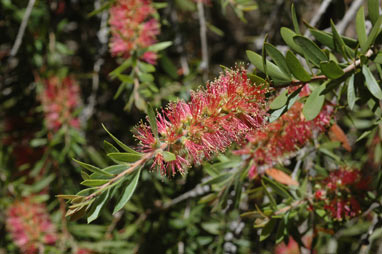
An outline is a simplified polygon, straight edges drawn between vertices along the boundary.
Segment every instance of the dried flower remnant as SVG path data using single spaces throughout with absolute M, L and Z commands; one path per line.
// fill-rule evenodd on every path
M 155 156 L 153 166 L 157 165 L 163 175 L 170 172 L 174 175 L 178 171 L 182 173 L 193 163 L 199 163 L 204 159 L 208 160 L 216 153 L 222 152 L 234 142 L 241 142 L 247 133 L 264 125 L 267 108 L 265 95 L 268 89 L 250 82 L 244 69 L 237 69 L 227 71 L 219 76 L 215 81 L 208 83 L 205 89 L 201 89 L 191 93 L 191 99 L 188 103 L 181 101 L 171 103 L 157 115 L 157 123 L 159 135 L 159 140 L 156 139 L 150 127 L 143 123 L 136 127 L 136 137 L 140 142 L 140 151 L 147 152 L 158 151 Z M 175 154 L 175 159 L 167 162 L 158 147 L 166 147 L 165 150 Z
M 246 137 L 249 142 L 247 146 L 242 149 L 234 152 L 237 154 L 242 155 L 249 155 L 253 163 L 249 173 L 249 177 L 252 178 L 256 176 L 258 167 L 263 166 L 271 167 L 278 161 L 292 155 L 300 148 L 306 145 L 313 137 L 314 132 L 322 132 L 329 126 L 332 110 L 331 106 L 325 106 L 319 115 L 313 121 L 306 121 L 302 113 L 303 103 L 296 102 L 291 108 L 291 109 L 274 122 L 267 125 L 264 128 L 258 129 L 248 133 Z
M 364 199 L 364 193 L 368 188 L 370 181 L 370 179 L 364 177 L 359 170 L 346 168 L 340 168 L 330 173 L 328 177 L 318 184 L 319 188 L 315 191 L 315 207 L 325 209 L 333 219 L 340 221 L 344 219 L 349 219 L 361 214 L 361 208 L 360 201 Z
M 42 81 L 44 86 L 40 99 L 42 104 L 45 115 L 45 119 L 48 130 L 56 131 L 62 127 L 63 125 L 67 125 L 75 128 L 79 128 L 79 119 L 74 116 L 75 110 L 78 108 L 80 100 L 79 93 L 79 87 L 73 78 L 67 77 L 61 80 L 58 77 L 54 76 L 49 78 Z
M 133 53 L 135 51 L 139 49 L 144 49 L 150 46 L 156 42 L 156 37 L 160 32 L 160 26 L 157 20 L 152 15 L 155 14 L 155 9 L 151 6 L 151 2 L 147 0 L 118 0 L 115 5 L 110 8 L 110 18 L 109 22 L 111 27 L 111 32 L 112 36 L 110 46 L 111 53 L 115 56 L 121 56 L 128 59 Z M 145 61 L 151 64 L 155 64 L 156 62 L 157 56 L 155 52 L 147 51 L 140 57 Z
M 26 198 L 22 200 L 14 202 L 7 211 L 7 217 L 6 221 L 7 229 L 11 235 L 13 240 L 17 246 L 21 249 L 22 253 L 31 254 L 38 253 L 39 247 L 46 245 L 54 245 L 57 240 L 57 236 L 55 228 L 51 221 L 44 205 L 35 202 L 30 198 Z

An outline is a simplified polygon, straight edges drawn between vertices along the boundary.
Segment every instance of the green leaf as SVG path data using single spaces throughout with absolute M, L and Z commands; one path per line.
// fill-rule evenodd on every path
M 287 93 L 288 95 L 288 91 L 289 90 L 285 89 L 272 101 L 270 105 L 270 109 L 278 109 L 284 106 L 287 102 L 288 98 Z
M 379 0 L 368 0 L 368 12 L 370 19 L 371 20 L 373 25 L 377 22 L 377 18 L 378 19 L 380 15 L 379 10 Z
M 301 34 L 298 21 L 296 13 L 294 4 L 292 2 L 291 9 L 292 20 L 294 28 L 294 29 L 297 34 Z
M 357 137 L 359 138 L 355 141 L 357 142 L 368 136 L 372 131 L 370 130 L 363 132 L 360 137 Z
M 321 95 L 321 92 L 325 89 L 327 82 L 325 82 L 318 87 L 317 86 L 309 96 L 303 107 L 303 114 L 308 122 L 314 119 L 320 112 L 325 100 L 325 95 Z
M 260 241 L 263 241 L 267 239 L 272 233 L 276 225 L 276 219 L 271 219 L 265 226 L 262 230 L 262 231 L 260 235 Z
M 378 83 L 368 67 L 365 65 L 363 65 L 362 68 L 362 72 L 365 78 L 365 82 L 368 89 L 371 93 L 374 96 L 380 100 L 382 100 L 382 92 L 380 87 Z
M 108 153 L 107 156 L 114 160 L 121 162 L 126 162 L 131 163 L 136 161 L 140 159 L 141 159 L 142 155 L 141 154 L 133 153 Z
M 359 42 L 362 52 L 366 52 L 368 48 L 367 45 L 367 36 L 365 22 L 364 7 L 361 7 L 358 11 L 356 17 L 356 31 Z
M 147 51 L 157 52 L 163 50 L 172 45 L 172 42 L 170 41 L 166 41 L 164 42 L 160 42 L 152 45 L 147 48 Z
M 105 204 L 108 199 L 110 193 L 110 189 L 108 190 L 97 197 L 93 203 L 88 216 L 87 221 L 88 224 L 97 219 L 102 208 Z
M 101 169 L 92 165 L 79 161 L 75 159 L 72 159 L 82 167 L 94 173 L 104 174 L 104 175 L 112 177 L 113 175 L 107 172 L 102 171 Z
M 334 43 L 335 47 L 338 53 L 339 52 L 346 60 L 348 57 L 348 53 L 346 50 L 346 46 L 342 38 L 338 32 L 333 21 L 334 20 L 330 20 L 331 24 L 331 28 L 333 33 Z M 350 56 L 352 55 L 350 54 L 349 54 Z
M 335 49 L 333 34 L 315 29 L 309 29 L 312 35 L 322 44 L 332 49 Z M 344 36 L 340 36 L 341 38 L 349 49 L 351 48 L 355 48 L 357 46 L 358 42 L 355 40 L 351 38 Z
M 353 74 L 347 81 L 348 85 L 347 90 L 347 96 L 348 104 L 350 109 L 353 110 L 356 100 L 355 89 L 354 85 L 354 81 L 355 75 Z
M 138 62 L 138 68 L 143 72 L 155 72 L 155 67 L 153 65 L 139 61 Z
M 113 214 L 117 213 L 117 212 L 123 208 L 130 199 L 132 196 L 137 186 L 141 171 L 142 167 L 140 167 L 134 175 L 132 180 L 127 184 L 125 184 L 126 186 L 123 192 L 122 196 L 115 207 L 113 211 Z
M 282 27 L 280 31 L 281 36 L 287 45 L 292 49 L 300 54 L 303 54 L 303 51 L 301 47 L 294 42 L 293 37 L 297 35 L 297 34 L 290 29 L 285 27 Z
M 207 181 L 202 183 L 204 185 L 208 185 L 217 184 L 223 182 L 224 182 L 228 179 L 232 177 L 232 174 L 230 173 L 224 173 L 226 174 L 222 174 Z
M 323 61 L 327 61 L 329 60 L 325 53 L 312 41 L 309 39 L 305 37 L 297 35 L 298 36 L 293 37 L 294 41 L 303 49 L 303 51 L 311 62 L 316 65 L 319 66 L 320 62 Z
M 256 75 L 252 74 L 248 74 L 248 78 L 249 77 L 251 81 L 255 82 L 257 84 L 267 84 L 267 82 L 262 78 Z
M 104 149 L 106 153 L 120 152 L 119 151 L 115 146 L 114 146 L 110 143 L 108 141 L 104 140 Z
M 131 57 L 129 58 L 122 63 L 121 65 L 111 72 L 110 73 L 109 75 L 113 78 L 117 77 L 120 74 L 125 70 L 131 66 L 132 62 L 132 58 Z
M 150 83 L 154 81 L 154 76 L 152 74 L 146 73 L 142 73 L 142 72 L 138 74 L 138 77 L 141 82 L 146 83 Z
M 81 196 L 75 195 L 68 195 L 58 194 L 60 195 L 55 195 L 55 197 L 65 199 L 72 200 L 72 199 L 80 197 Z
M 275 65 L 269 61 L 266 61 L 267 70 L 267 74 L 273 78 L 271 79 L 275 78 L 286 82 L 290 82 L 292 80 L 287 76 Z M 253 65 L 261 71 L 264 72 L 263 62 L 263 58 L 258 54 L 252 51 L 248 50 L 246 52 L 249 59 Z
M 91 179 L 90 178 L 89 174 L 88 174 L 83 170 L 81 170 L 81 176 L 83 180 Z
M 87 186 L 91 187 L 100 186 L 108 182 L 110 180 L 96 179 L 87 179 L 89 180 L 85 180 L 81 182 L 81 184 Z
M 371 31 L 366 42 L 365 49 L 364 51 L 363 49 L 361 53 L 366 53 L 367 51 L 375 41 L 381 30 L 382 19 L 382 15 L 381 17 L 380 15 L 376 22 Z
M 311 80 L 311 76 L 304 68 L 300 62 L 297 58 L 293 53 L 293 52 L 288 50 L 287 54 L 286 55 L 286 61 L 291 71 L 296 78 L 301 81 L 306 82 Z
M 155 115 L 155 113 L 151 105 L 149 103 L 147 111 L 148 119 L 151 129 L 153 133 L 157 140 L 159 140 L 158 132 L 157 121 Z
M 376 63 L 381 64 L 382 64 L 382 52 L 379 52 L 376 56 L 373 61 Z
M 271 57 L 274 61 L 275 63 L 280 69 L 285 74 L 290 77 L 291 75 L 287 64 L 284 57 L 280 51 L 275 47 L 272 45 L 268 43 L 265 43 L 264 46 L 267 52 Z
M 135 153 L 139 154 L 139 153 L 129 147 L 119 140 L 108 131 L 104 124 L 102 124 L 102 126 L 104 129 L 109 135 L 121 148 L 127 152 L 131 153 Z
M 344 72 L 340 66 L 335 62 L 331 60 L 329 61 L 321 62 L 320 65 L 321 70 L 325 76 L 326 76 L 331 79 L 337 79 L 344 75 Z
M 284 238 L 284 234 L 285 230 L 286 229 L 284 220 L 281 220 L 279 223 L 277 230 L 276 237 L 276 242 L 274 243 L 278 244 L 282 242 Z
M 165 162 L 169 162 L 177 160 L 176 159 L 176 155 L 172 153 L 167 151 L 163 151 L 162 154 L 165 161 Z

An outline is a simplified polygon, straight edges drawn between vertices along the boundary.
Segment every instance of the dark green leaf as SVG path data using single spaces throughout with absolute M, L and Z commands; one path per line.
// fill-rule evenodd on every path
M 108 182 L 110 180 L 96 179 L 97 180 L 87 179 L 89 180 L 85 180 L 81 182 L 81 184 L 87 186 L 91 187 L 100 186 Z
M 287 103 L 288 97 L 287 95 L 288 93 L 287 89 L 285 89 L 272 101 L 270 105 L 270 109 L 278 109 L 282 107 Z
M 159 140 L 158 131 L 157 122 L 156 118 L 155 113 L 151 105 L 149 103 L 147 110 L 148 120 L 152 131 L 157 140 Z
M 109 75 L 113 78 L 117 77 L 120 74 L 125 70 L 131 66 L 132 62 L 132 58 L 131 57 L 129 58 L 122 63 L 121 65 L 111 72 L 110 73 Z
M 322 44 L 332 49 L 336 49 L 335 48 L 333 37 L 333 34 L 315 29 L 309 29 L 313 36 Z M 342 41 L 343 40 L 347 47 L 354 48 L 357 46 L 358 42 L 355 40 L 351 38 L 343 36 L 341 36 Z
M 175 161 L 176 159 L 176 155 L 172 153 L 167 151 L 163 151 L 162 154 L 165 161 L 168 162 Z
M 106 153 L 120 152 L 119 151 L 115 146 L 114 146 L 110 143 L 108 141 L 104 140 L 104 149 Z
M 366 53 L 367 51 L 371 46 L 374 42 L 381 31 L 382 17 L 380 15 L 376 22 L 371 31 L 366 42 L 365 48 L 364 50 L 363 48 L 361 53 Z
M 267 239 L 272 233 L 276 225 L 276 221 L 278 221 L 275 219 L 271 219 L 265 226 L 262 230 L 262 231 L 260 235 L 260 241 L 263 241 Z
M 342 38 L 338 32 L 333 21 L 334 20 L 330 20 L 331 24 L 331 28 L 333 33 L 334 43 L 335 47 L 338 53 L 339 52 L 346 60 L 348 57 L 349 54 L 351 57 L 350 51 L 348 55 L 346 46 Z
M 371 93 L 374 96 L 380 100 L 382 100 L 382 92 L 380 87 L 378 83 L 368 67 L 365 65 L 363 65 L 362 68 L 362 72 L 365 78 L 365 82 L 368 89 Z
M 274 61 L 275 63 L 280 69 L 282 71 L 288 76 L 290 77 L 290 72 L 284 57 L 280 51 L 275 47 L 272 45 L 268 43 L 265 43 L 264 46 L 267 52 L 271 57 Z
M 104 175 L 112 177 L 113 175 L 107 172 L 102 171 L 101 169 L 92 165 L 73 159 L 76 163 L 77 163 L 82 167 L 94 173 L 104 174 Z
M 107 191 L 98 196 L 92 204 L 91 208 L 89 212 L 89 217 L 88 215 L 87 222 L 88 224 L 97 219 L 102 208 L 105 204 L 108 199 L 110 191 L 111 190 L 107 190 Z
M 297 35 L 297 34 L 290 29 L 285 27 L 282 27 L 280 31 L 281 36 L 287 45 L 292 49 L 297 52 L 301 54 L 303 54 L 303 51 L 301 47 L 294 42 L 293 37 Z
M 337 79 L 344 75 L 344 72 L 340 66 L 335 62 L 331 60 L 329 61 L 321 62 L 320 65 L 321 70 L 325 76 L 326 76 L 331 79 Z
M 326 85 L 326 83 L 322 83 L 318 88 L 317 86 L 309 96 L 303 108 L 303 114 L 308 122 L 314 119 L 320 112 L 325 100 L 325 96 L 320 93 L 325 89 Z
M 274 78 L 288 82 L 289 82 L 292 80 L 282 72 L 277 66 L 272 63 L 268 61 L 266 61 L 267 70 L 267 74 L 268 74 L 273 78 Z M 254 64 L 256 68 L 258 68 L 260 71 L 264 72 L 263 63 L 263 58 L 258 54 L 252 51 L 248 50 L 246 52 L 248 57 L 252 64 Z
M 102 126 L 104 129 L 109 135 L 121 148 L 127 152 L 131 153 L 135 153 L 139 154 L 139 153 L 135 151 L 123 143 L 110 133 L 105 126 L 105 125 L 102 124 Z
M 281 220 L 279 223 L 277 230 L 276 237 L 276 242 L 274 243 L 278 244 L 282 242 L 284 238 L 284 234 L 285 230 L 286 229 L 284 220 Z
M 230 173 L 225 173 L 221 175 L 220 175 L 205 182 L 203 182 L 203 185 L 208 185 L 217 184 L 223 182 L 232 177 L 232 174 Z
M 141 159 L 142 155 L 141 154 L 133 153 L 110 153 L 106 155 L 114 160 L 121 162 L 126 162 L 131 163 L 136 161 L 140 159 Z
M 300 31 L 299 25 L 296 13 L 294 4 L 292 2 L 291 9 L 292 20 L 294 28 L 294 29 L 297 34 L 301 34 Z
M 319 66 L 320 62 L 323 61 L 327 61 L 329 60 L 325 53 L 312 41 L 309 39 L 305 37 L 297 35 L 298 36 L 293 37 L 294 41 L 303 49 L 303 51 L 312 63 L 318 66 Z
M 361 7 L 358 11 L 356 17 L 356 31 L 360 45 L 362 52 L 366 52 L 368 48 L 367 45 L 367 36 L 365 22 L 364 7 Z
M 251 81 L 255 82 L 257 84 L 266 84 L 267 82 L 262 78 L 256 75 L 252 74 L 248 74 L 248 78 L 249 77 Z
M 379 52 L 376 56 L 373 61 L 376 63 L 381 64 L 382 64 L 382 52 Z
M 140 175 L 140 174 L 142 167 L 140 167 L 134 174 L 134 176 L 132 180 L 127 184 L 125 183 L 126 186 L 123 192 L 122 196 L 115 207 L 113 211 L 113 215 L 114 214 L 116 213 L 123 208 L 130 199 L 132 196 L 137 186 Z
M 304 68 L 300 62 L 294 54 L 290 51 L 288 51 L 286 55 L 286 61 L 291 71 L 296 78 L 301 81 L 306 82 L 311 80 L 311 76 Z
M 350 109 L 353 110 L 356 100 L 355 90 L 354 83 L 354 74 L 348 79 L 347 84 L 348 82 L 347 95 L 348 104 Z
M 83 180 L 91 179 L 90 178 L 89 174 L 88 174 L 83 170 L 81 170 L 81 176 Z
M 372 24 L 375 24 L 380 15 L 379 10 L 379 0 L 368 0 L 368 11 L 370 19 L 372 22 Z
M 363 132 L 360 137 L 357 137 L 359 138 L 355 141 L 357 142 L 368 136 L 372 131 L 368 130 L 368 131 Z

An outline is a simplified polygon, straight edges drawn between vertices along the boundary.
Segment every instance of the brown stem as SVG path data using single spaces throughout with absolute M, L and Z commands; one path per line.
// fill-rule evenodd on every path
M 277 85 L 271 84 L 272 87 L 277 89 L 294 86 L 297 86 L 305 84 L 316 81 L 325 80 L 329 79 L 328 78 L 327 76 L 323 75 L 319 75 L 317 76 L 313 76 L 311 79 L 311 80 L 305 82 L 303 81 L 297 80 L 293 80 L 289 83 L 287 84 Z M 352 71 L 358 67 L 360 65 L 361 61 L 360 59 L 356 60 L 356 61 L 345 68 L 343 69 L 344 73 L 348 73 Z M 365 55 L 365 56 L 369 58 L 370 57 L 373 55 L 373 52 L 370 48 Z

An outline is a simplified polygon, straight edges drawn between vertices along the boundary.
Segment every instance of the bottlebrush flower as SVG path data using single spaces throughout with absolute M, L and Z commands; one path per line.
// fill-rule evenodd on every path
M 143 123 L 136 127 L 136 137 L 140 142 L 140 151 L 147 152 L 157 151 L 154 159 L 154 163 L 164 175 L 170 171 L 173 175 L 178 171 L 182 173 L 193 163 L 199 163 L 203 160 L 209 160 L 214 154 L 222 152 L 234 142 L 241 142 L 249 131 L 257 129 L 265 124 L 266 108 L 266 94 L 268 89 L 250 82 L 244 69 L 237 69 L 227 71 L 219 76 L 215 81 L 208 83 L 205 89 L 200 89 L 192 93 L 190 102 L 179 101 L 171 103 L 157 115 L 157 123 L 159 135 L 159 140 L 156 139 L 150 127 Z M 166 146 L 165 150 L 175 154 L 176 160 L 166 162 L 160 148 Z
M 242 149 L 234 152 L 237 154 L 242 155 L 249 155 L 251 160 L 254 162 L 249 173 L 249 177 L 252 178 L 257 175 L 257 168 L 260 166 L 264 166 L 271 167 L 278 161 L 292 155 L 300 148 L 306 145 L 313 137 L 314 132 L 320 132 L 325 130 L 329 126 L 332 110 L 331 106 L 325 106 L 319 115 L 313 121 L 306 121 L 302 113 L 303 103 L 296 102 L 287 112 L 274 122 L 267 125 L 260 129 L 256 129 L 248 133 L 246 137 L 249 142 L 247 146 Z
M 327 210 L 332 218 L 339 221 L 357 216 L 361 213 L 361 207 L 360 203 L 364 198 L 364 193 L 368 188 L 370 181 L 370 179 L 364 177 L 359 170 L 346 168 L 340 168 L 328 174 L 329 176 L 319 183 L 320 188 L 315 191 L 315 198 L 316 202 L 315 205 L 317 209 L 323 206 L 323 209 Z
M 145 49 L 156 42 L 156 37 L 160 32 L 160 26 L 157 20 L 153 16 L 155 13 L 155 9 L 151 6 L 151 2 L 148 0 L 118 0 L 115 5 L 110 8 L 110 18 L 109 22 L 111 27 L 111 32 L 112 36 L 110 46 L 111 53 L 115 56 L 121 56 L 128 59 L 133 53 L 133 51 L 140 49 Z M 157 56 L 155 52 L 148 51 L 143 54 L 142 59 L 147 62 L 152 64 L 156 63 Z
M 54 245 L 57 240 L 57 236 L 54 225 L 51 222 L 47 213 L 45 206 L 41 204 L 33 202 L 29 197 L 12 204 L 7 211 L 7 217 L 6 221 L 7 229 L 10 233 L 15 244 L 21 249 L 22 253 L 31 254 L 38 253 L 39 246 L 48 245 Z
M 55 76 L 43 80 L 44 88 L 40 97 L 43 108 L 45 115 L 45 119 L 48 130 L 56 131 L 64 125 L 68 125 L 79 129 L 79 119 L 74 116 L 74 112 L 79 105 L 80 100 L 79 93 L 79 87 L 75 81 L 75 80 L 70 77 L 67 77 L 62 80 Z

